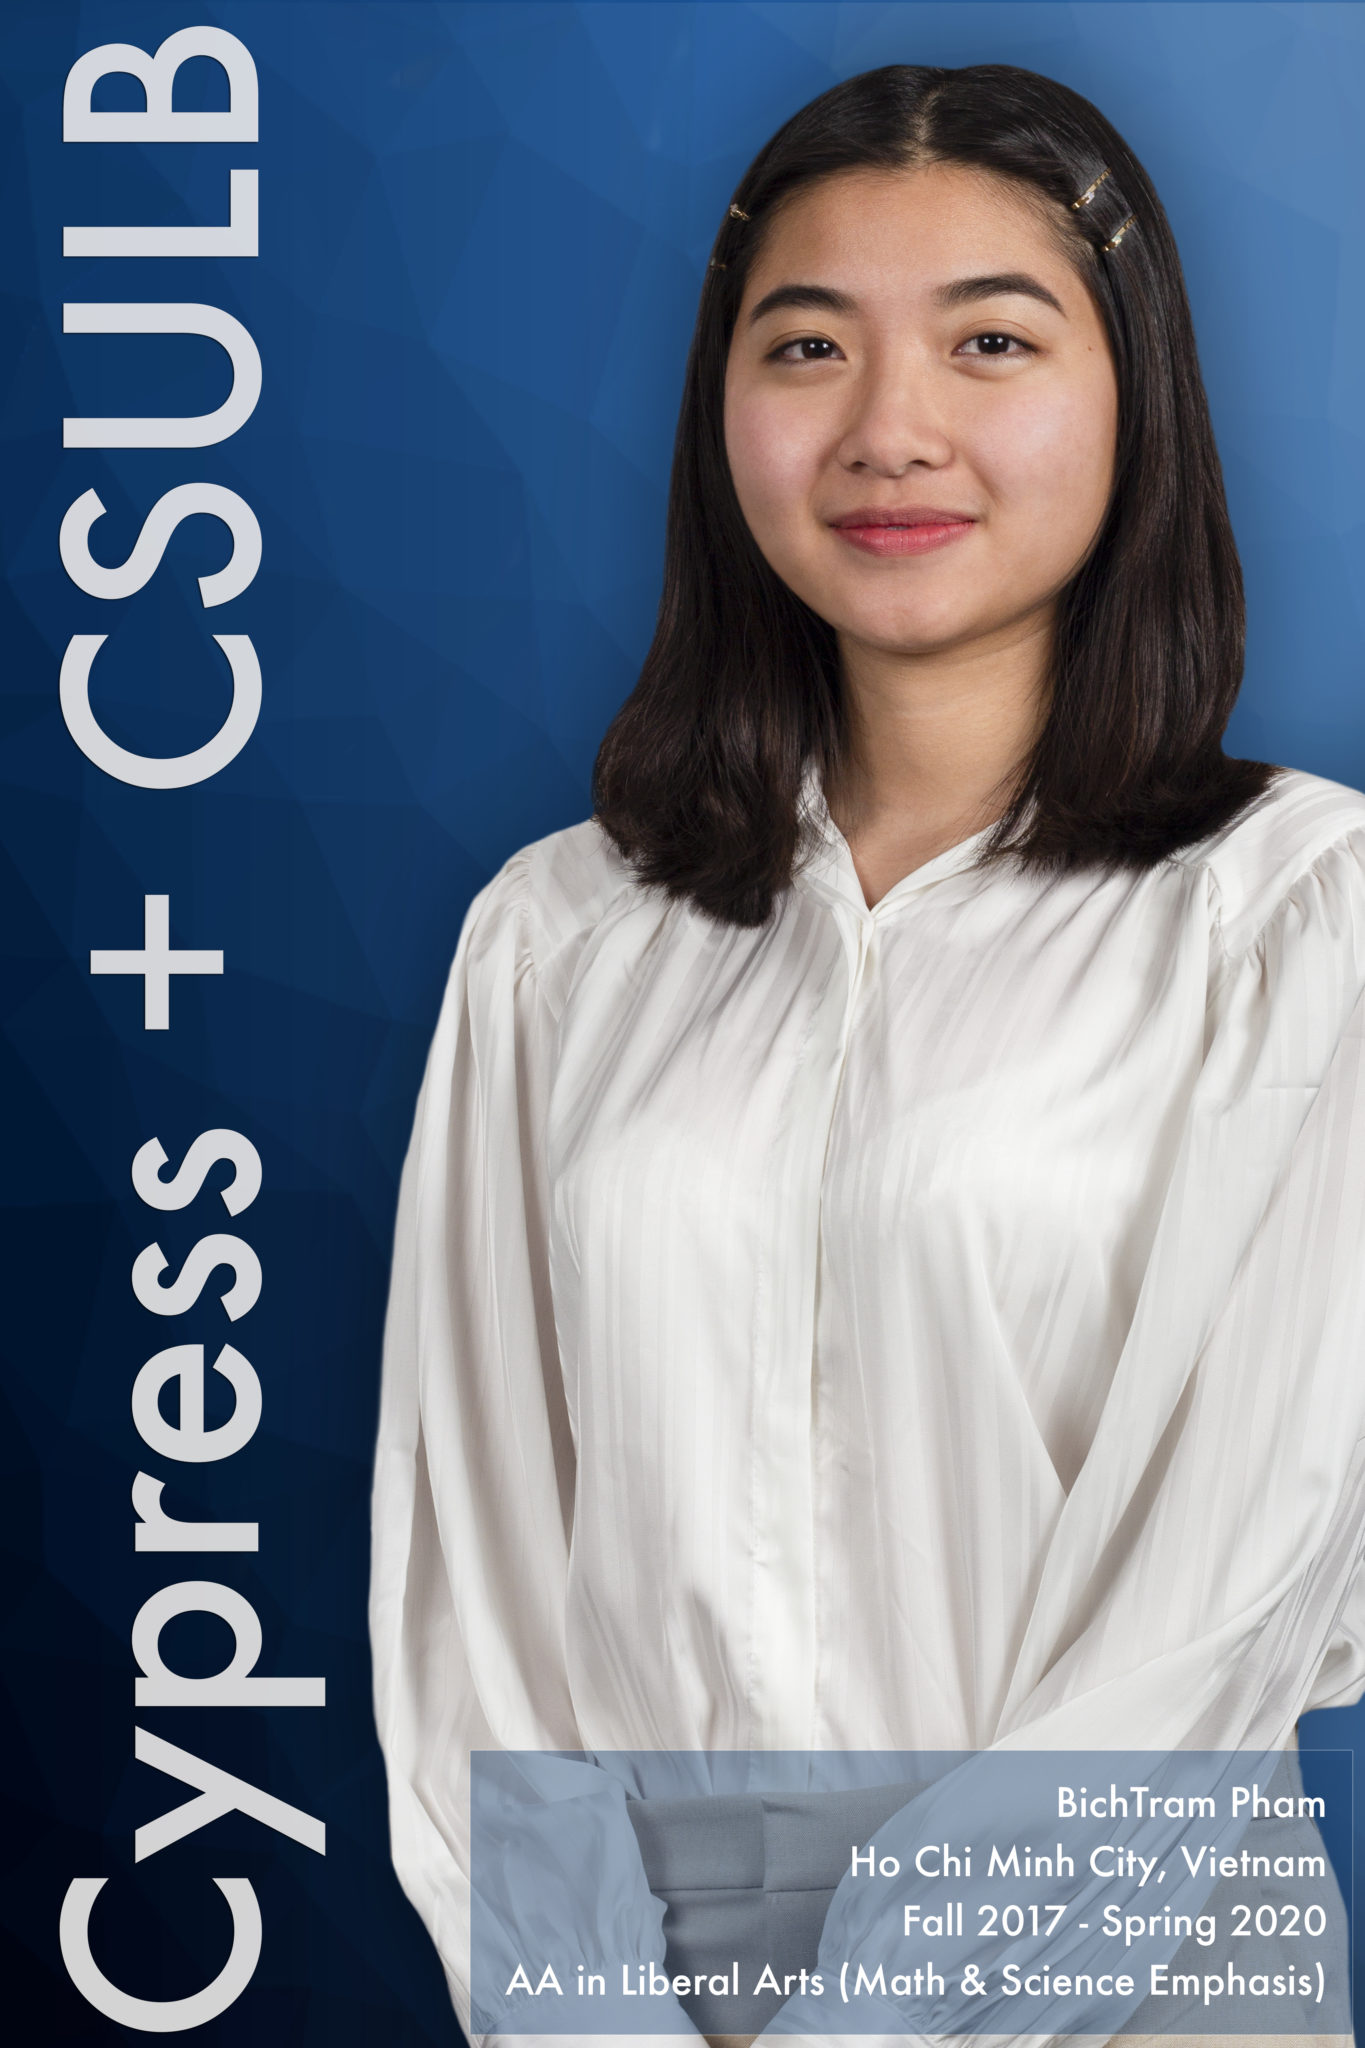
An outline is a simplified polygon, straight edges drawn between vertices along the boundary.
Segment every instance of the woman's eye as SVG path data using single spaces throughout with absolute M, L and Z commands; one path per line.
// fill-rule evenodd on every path
M 982 357 L 1006 357 L 1013 349 L 1025 354 L 1034 352 L 1031 346 L 1012 335 L 996 332 L 985 332 L 969 338 L 963 348 Z
M 773 354 L 773 359 L 792 362 L 801 361 L 809 362 L 830 360 L 839 355 L 837 345 L 826 339 L 818 337 L 802 337 L 779 347 Z

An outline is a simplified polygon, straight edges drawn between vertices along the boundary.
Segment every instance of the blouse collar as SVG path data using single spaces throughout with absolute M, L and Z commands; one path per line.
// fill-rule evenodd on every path
M 903 877 L 872 906 L 868 906 L 847 840 L 829 813 L 818 768 L 813 757 L 807 757 L 799 802 L 809 852 L 796 871 L 796 880 L 828 900 L 847 905 L 863 918 L 877 920 L 892 914 L 905 901 L 970 866 L 993 827 L 987 827 L 938 854 Z

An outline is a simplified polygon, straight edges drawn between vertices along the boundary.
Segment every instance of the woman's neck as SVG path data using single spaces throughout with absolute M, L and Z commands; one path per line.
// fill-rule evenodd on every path
M 912 656 L 840 640 L 850 739 L 844 761 L 826 781 L 825 796 L 831 816 L 848 842 L 869 906 L 915 868 L 992 823 L 1004 812 L 1041 725 L 1053 621 L 1048 616 L 965 648 Z

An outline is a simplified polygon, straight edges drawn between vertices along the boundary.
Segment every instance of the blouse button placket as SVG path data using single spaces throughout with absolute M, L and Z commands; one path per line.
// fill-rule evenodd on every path
M 836 1053 L 829 1082 L 825 1140 L 821 1151 L 814 1203 L 814 1230 L 808 1265 L 809 1275 L 807 1385 L 806 1411 L 808 1418 L 807 1468 L 809 1473 L 812 1534 L 819 1507 L 816 1489 L 815 1439 L 820 1395 L 817 1359 L 820 1287 L 823 1259 L 823 1193 L 833 1135 L 857 1016 L 871 972 L 875 972 L 880 921 L 869 908 L 840 905 L 836 913 L 848 960 L 848 979 Z M 811 1674 L 811 1746 L 819 1747 L 820 1705 L 817 1682 L 820 1661 L 819 1594 L 816 1589 L 812 1613 Z M 818 1559 L 813 1557 L 813 1575 L 818 1587 Z
M 784 1186 L 781 1262 L 801 1273 L 800 1290 L 788 1288 L 785 1328 L 768 1329 L 756 1358 L 758 1414 L 754 1437 L 755 1638 L 752 1664 L 755 1746 L 762 1750 L 804 1750 L 818 1746 L 816 1497 L 815 1488 L 816 1319 L 819 1301 L 821 1212 L 824 1174 L 854 1026 L 876 943 L 875 920 L 865 905 L 826 901 L 824 909 L 844 954 L 845 973 L 830 978 L 822 1055 L 808 1067 L 808 1085 L 816 1092 L 794 1125 L 807 1136 L 778 1179 Z
M 832 1132 L 839 1091 L 846 1062 L 854 1024 L 875 945 L 878 922 L 872 912 L 866 911 L 859 915 L 855 914 L 856 926 L 849 949 L 849 979 L 835 1072 L 835 1082 L 830 1105 L 830 1128 Z M 845 925 L 846 945 L 849 936 Z

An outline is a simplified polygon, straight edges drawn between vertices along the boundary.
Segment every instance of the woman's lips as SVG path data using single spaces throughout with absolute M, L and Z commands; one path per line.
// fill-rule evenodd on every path
M 924 553 L 946 545 L 969 532 L 977 522 L 971 517 L 934 509 L 897 514 L 852 513 L 833 523 L 832 531 L 864 552 L 880 556 L 901 556 Z

